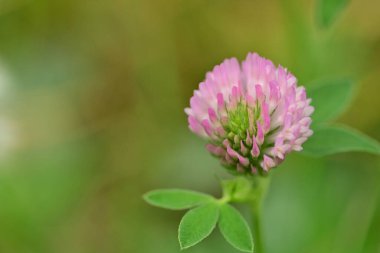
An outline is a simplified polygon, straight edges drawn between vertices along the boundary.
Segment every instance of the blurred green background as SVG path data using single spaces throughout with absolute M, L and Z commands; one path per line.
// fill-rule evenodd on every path
M 242 60 L 249 51 L 254 51 L 290 69 L 304 85 L 318 78 L 346 76 L 356 80 L 357 92 L 351 106 L 338 121 L 356 128 L 380 141 L 380 82 L 380 0 L 352 0 L 329 25 L 318 21 L 318 2 L 303 0 L 209 0 L 117 0 L 111 1 L 89 0 L 0 0 L 0 253 L 60 253 L 179 252 L 177 226 L 183 212 L 173 212 L 152 207 L 143 202 L 141 195 L 150 189 L 172 187 L 187 188 L 221 195 L 217 178 L 225 176 L 220 164 L 205 151 L 204 142 L 189 132 L 183 110 L 206 72 L 225 58 L 235 56 Z M 339 253 L 380 252 L 380 160 L 377 156 L 360 153 L 348 153 L 324 158 L 309 158 L 300 154 L 290 155 L 285 164 L 273 173 L 272 185 L 264 206 L 264 230 L 267 253 Z M 213 252 L 236 252 L 216 232 L 201 244 L 186 251 L 190 253 Z M 334 0 L 343 6 L 346 0 Z

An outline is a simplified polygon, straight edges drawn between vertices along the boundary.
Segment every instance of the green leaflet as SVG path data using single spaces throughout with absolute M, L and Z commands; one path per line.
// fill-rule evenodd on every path
M 360 151 L 367 152 L 375 154 L 380 154 L 380 144 L 375 140 L 371 138 L 356 130 L 347 127 L 333 126 L 322 126 L 314 130 L 314 134 L 310 138 L 304 145 L 304 149 L 305 153 L 315 156 L 320 156 L 344 152 L 355 151 Z
M 317 3 L 316 13 L 318 25 L 323 28 L 328 28 L 336 19 L 340 13 L 346 6 L 348 4 L 349 0 L 318 0 Z
M 253 252 L 253 241 L 251 232 L 249 227 L 245 220 L 242 216 L 235 208 L 227 204 L 223 204 L 220 209 L 219 228 L 221 232 L 224 237 L 232 246 L 241 251 L 246 252 Z
M 311 115 L 313 122 L 313 124 L 328 121 L 333 119 L 340 115 L 347 107 L 350 102 L 353 95 L 354 85 L 352 81 L 348 79 L 329 79 L 327 80 L 320 80 L 313 82 L 312 86 L 307 90 L 307 93 L 310 98 L 312 98 L 312 104 L 315 109 L 314 113 Z
M 176 210 L 187 209 L 213 200 L 212 196 L 198 192 L 188 190 L 174 189 L 162 189 L 160 190 L 155 190 L 147 193 L 142 197 L 150 204 L 159 207 Z
M 219 206 L 216 202 L 213 202 L 200 206 L 189 211 L 185 214 L 180 223 L 178 233 L 178 237 L 181 249 L 185 249 L 195 245 L 210 235 L 214 228 L 218 220 L 219 214 Z

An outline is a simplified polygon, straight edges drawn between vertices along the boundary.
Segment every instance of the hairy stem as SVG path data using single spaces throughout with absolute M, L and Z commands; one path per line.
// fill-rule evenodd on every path
M 265 249 L 263 241 L 262 232 L 262 204 L 266 194 L 269 184 L 269 177 L 258 177 L 253 179 L 253 186 L 251 192 L 251 196 L 250 201 L 252 214 L 253 232 L 255 248 L 254 253 L 265 253 Z

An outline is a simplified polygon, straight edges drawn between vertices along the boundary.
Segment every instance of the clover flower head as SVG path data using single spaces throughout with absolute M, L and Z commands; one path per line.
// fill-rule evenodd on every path
M 249 53 L 241 65 L 236 58 L 226 59 L 222 64 L 215 66 L 213 70 L 207 73 L 204 81 L 199 84 L 199 89 L 194 91 L 194 95 L 190 98 L 190 108 L 184 109 L 188 116 L 189 128 L 198 135 L 204 137 L 209 141 L 206 147 L 210 153 L 219 158 L 224 166 L 233 172 L 248 173 L 264 175 L 283 161 L 286 155 L 292 151 L 302 151 L 302 145 L 313 132 L 310 128 L 311 120 L 310 116 L 315 109 L 310 105 L 311 99 L 307 98 L 305 88 L 297 85 L 297 79 L 289 72 L 281 66 L 276 67 L 271 61 L 264 58 L 255 53 Z

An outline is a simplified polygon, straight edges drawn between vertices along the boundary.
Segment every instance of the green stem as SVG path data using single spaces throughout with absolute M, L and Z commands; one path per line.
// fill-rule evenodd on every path
M 252 221 L 254 240 L 255 249 L 254 252 L 257 253 L 264 253 L 264 248 L 262 239 L 261 226 L 261 210 L 255 206 L 252 206 Z
M 262 224 L 261 226 L 262 219 L 261 215 L 262 211 L 262 204 L 265 197 L 270 182 L 269 177 L 255 177 L 253 180 L 253 186 L 251 192 L 250 205 L 251 203 L 252 217 L 253 229 L 255 249 L 254 252 L 257 253 L 264 253 L 265 251 L 262 234 Z

